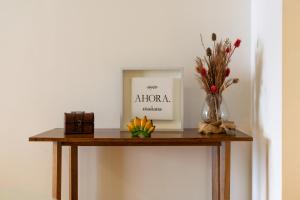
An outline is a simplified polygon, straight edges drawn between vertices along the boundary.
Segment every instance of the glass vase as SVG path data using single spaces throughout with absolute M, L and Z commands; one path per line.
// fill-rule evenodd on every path
M 223 97 L 222 98 L 222 94 L 207 94 L 204 103 L 202 107 L 201 114 L 201 118 L 203 122 L 208 123 L 213 123 L 221 120 L 224 121 L 228 120 L 229 116 L 229 114 L 226 103 Z

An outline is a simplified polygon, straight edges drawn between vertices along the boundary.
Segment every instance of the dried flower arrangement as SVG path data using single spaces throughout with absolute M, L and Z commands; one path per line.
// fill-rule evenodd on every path
M 230 69 L 228 66 L 231 60 L 231 58 L 234 53 L 236 48 L 240 47 L 241 41 L 240 39 L 237 39 L 233 45 L 233 47 L 229 39 L 222 41 L 216 42 L 217 38 L 216 34 L 214 33 L 212 34 L 213 48 L 212 50 L 210 47 L 206 48 L 203 41 L 202 36 L 201 37 L 201 42 L 203 47 L 206 52 L 206 55 L 202 57 L 197 57 L 196 60 L 197 65 L 196 67 L 196 71 L 199 75 L 198 77 L 202 84 L 204 90 L 208 93 L 214 94 L 221 93 L 227 88 L 231 85 L 240 81 L 236 78 L 232 78 L 226 79 L 230 74 Z M 205 67 L 206 64 L 207 70 Z
M 238 83 L 239 79 L 237 78 L 228 78 L 230 74 L 230 70 L 229 65 L 231 58 L 234 53 L 236 49 L 240 47 L 241 41 L 242 40 L 238 39 L 232 44 L 229 39 L 217 41 L 217 35 L 213 32 L 211 37 L 213 44 L 213 48 L 207 47 L 204 44 L 202 36 L 201 37 L 201 42 L 206 55 L 202 57 L 196 57 L 196 66 L 197 78 L 203 88 L 207 94 L 206 100 L 209 108 L 208 119 L 204 120 L 206 124 L 219 124 L 218 121 L 222 120 L 220 114 L 220 106 L 222 99 L 222 92 L 232 84 Z

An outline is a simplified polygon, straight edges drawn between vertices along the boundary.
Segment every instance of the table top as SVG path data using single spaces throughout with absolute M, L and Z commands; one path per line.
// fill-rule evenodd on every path
M 29 141 L 59 142 L 63 145 L 93 146 L 216 146 L 221 145 L 221 142 L 228 141 L 251 141 L 254 139 L 252 137 L 238 130 L 233 131 L 229 132 L 232 134 L 212 134 L 206 135 L 198 133 L 197 129 L 185 129 L 182 131 L 156 131 L 153 133 L 151 138 L 132 138 L 130 133 L 126 131 L 120 131 L 120 129 L 95 129 L 94 134 L 80 134 L 66 135 L 63 128 L 56 128 L 36 135 L 29 138 Z

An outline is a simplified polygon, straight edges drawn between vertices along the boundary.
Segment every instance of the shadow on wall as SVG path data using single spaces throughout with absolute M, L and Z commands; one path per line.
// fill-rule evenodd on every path
M 252 190 L 253 192 L 252 199 L 259 200 L 269 200 L 269 190 L 268 192 L 269 184 L 268 170 L 269 168 L 268 159 L 270 142 L 264 135 L 264 130 L 263 126 L 260 112 L 261 104 L 261 94 L 262 96 L 261 90 L 263 82 L 262 76 L 263 58 L 263 46 L 259 40 L 257 40 L 255 55 L 255 73 L 253 78 L 252 93 L 253 103 L 252 120 L 253 134 L 254 138 L 253 147 L 253 186 Z

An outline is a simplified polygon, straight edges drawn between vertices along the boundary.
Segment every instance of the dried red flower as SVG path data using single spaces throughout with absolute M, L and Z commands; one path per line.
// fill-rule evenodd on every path
M 210 91 L 214 94 L 217 93 L 218 89 L 215 85 L 212 85 L 210 89 L 212 90 Z
M 225 75 L 227 78 L 230 74 L 230 68 L 226 68 Z
M 234 45 L 237 49 L 240 45 L 241 43 L 241 40 L 239 39 L 237 39 L 234 44 Z
M 207 70 L 202 66 L 203 67 L 196 66 L 196 71 L 204 77 L 208 76 L 207 75 Z
M 202 67 L 200 72 L 203 77 L 206 77 L 207 73 L 206 69 L 203 67 Z
M 231 49 L 232 48 L 228 47 L 225 49 L 226 53 L 230 53 Z

